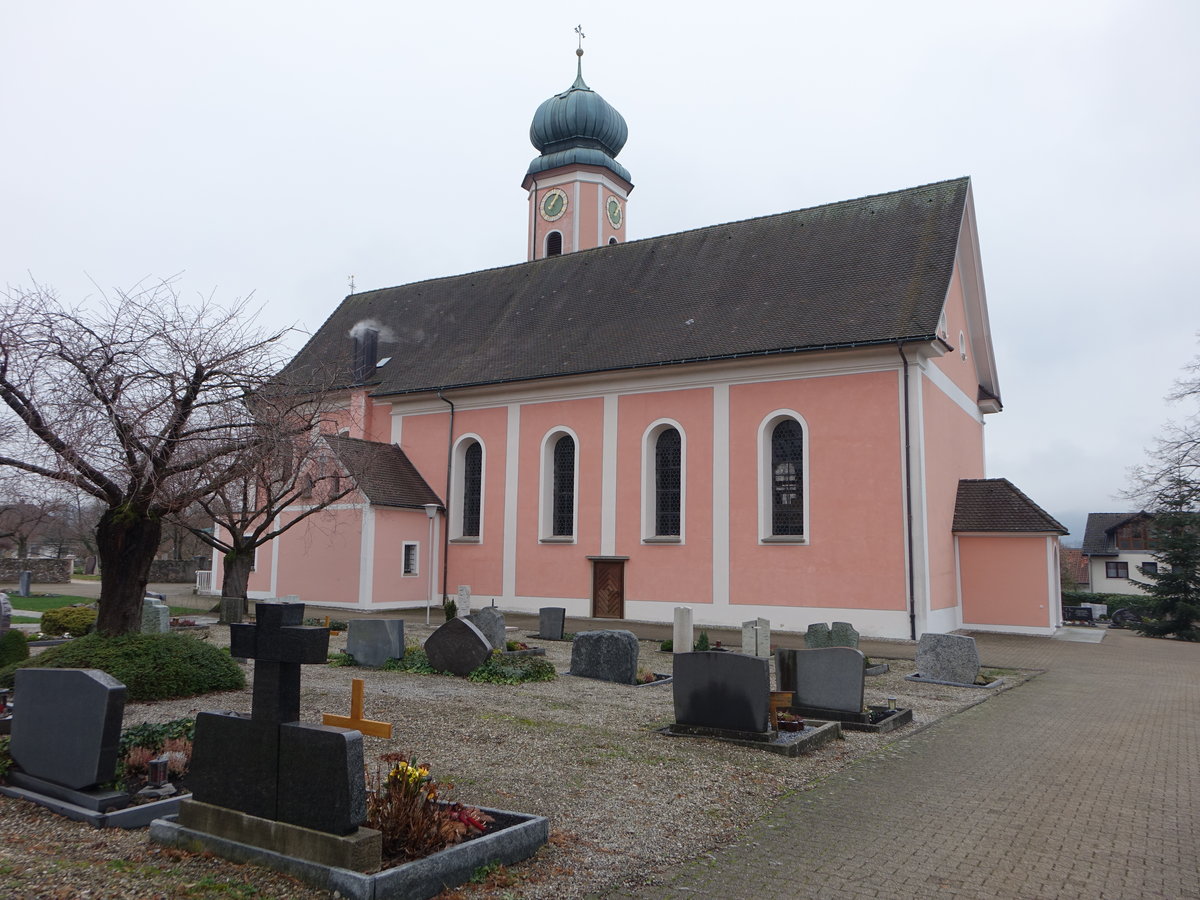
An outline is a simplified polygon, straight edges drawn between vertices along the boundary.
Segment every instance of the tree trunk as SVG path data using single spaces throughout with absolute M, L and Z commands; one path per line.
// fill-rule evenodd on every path
M 161 520 L 145 510 L 118 507 L 105 510 L 97 527 L 97 548 L 102 577 L 97 630 L 104 635 L 113 636 L 140 631 L 142 608 L 151 565 L 159 545 L 162 529 Z
M 223 577 L 221 593 L 222 597 L 237 597 L 246 598 L 251 567 L 254 559 L 254 548 L 247 549 L 232 550 L 225 554 L 223 562 Z

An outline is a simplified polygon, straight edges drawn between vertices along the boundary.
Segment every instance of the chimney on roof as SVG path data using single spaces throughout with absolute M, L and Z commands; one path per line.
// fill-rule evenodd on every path
M 355 329 L 352 336 L 353 344 L 353 381 L 357 384 L 366 382 L 371 376 L 378 361 L 378 330 L 367 327 Z

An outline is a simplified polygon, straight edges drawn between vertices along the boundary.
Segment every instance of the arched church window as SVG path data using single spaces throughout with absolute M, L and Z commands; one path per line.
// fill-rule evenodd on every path
M 482 445 L 477 441 L 472 441 L 463 453 L 463 493 L 461 534 L 465 537 L 478 537 L 480 533 L 482 482 Z
M 681 437 L 679 431 L 674 428 L 666 428 L 659 434 L 655 443 L 655 532 L 657 536 L 680 536 L 681 514 L 681 490 L 682 456 Z
M 616 237 L 610 237 L 608 242 L 610 245 L 617 244 L 618 242 Z
M 576 448 L 574 439 L 569 435 L 561 435 L 554 444 L 553 453 L 552 520 L 552 536 L 572 536 L 574 531 L 575 492 L 574 485 Z
M 787 418 L 779 422 L 771 431 L 771 535 L 799 536 L 804 534 L 803 463 L 803 432 L 799 423 L 793 419 Z
M 561 255 L 563 251 L 563 237 L 561 232 L 557 231 L 553 231 L 548 234 L 546 242 L 546 257 Z

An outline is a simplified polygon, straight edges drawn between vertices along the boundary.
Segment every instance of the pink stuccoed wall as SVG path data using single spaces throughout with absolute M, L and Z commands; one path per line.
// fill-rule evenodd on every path
M 712 602 L 712 490 L 713 390 L 697 389 L 624 395 L 620 398 L 618 412 L 618 440 L 616 554 L 629 556 L 625 573 L 626 600 L 700 604 Z M 684 442 L 685 469 L 683 473 L 683 544 L 642 544 L 642 512 L 645 481 L 643 439 L 648 426 L 665 417 L 677 422 Z M 653 485 L 653 450 L 651 446 L 649 482 Z M 646 527 L 651 535 L 654 527 L 652 520 Z
M 435 584 L 439 579 L 440 548 L 435 547 L 435 562 L 433 574 L 429 570 L 429 520 L 423 509 L 410 509 L 375 506 L 374 511 L 373 581 L 370 601 L 371 605 L 424 603 L 430 589 L 431 573 Z M 417 557 L 417 576 L 403 576 L 403 546 L 404 542 L 416 542 L 419 546 Z M 439 533 L 435 527 L 434 540 L 436 545 Z
M 1018 626 L 1028 628 L 1048 628 L 1052 614 L 1057 615 L 1057 581 L 1051 581 L 1047 559 L 1047 540 L 1057 540 L 1041 535 L 959 535 L 958 548 L 962 590 L 964 625 Z
M 506 407 L 460 411 L 455 418 L 456 444 L 459 437 L 470 434 L 476 435 L 483 447 L 483 476 L 481 538 L 479 543 L 452 542 L 449 555 L 448 590 L 453 593 L 460 584 L 470 585 L 474 595 L 501 596 L 503 591 L 503 570 L 505 486 L 508 411 Z M 461 521 L 461 495 L 454 495 L 450 500 L 456 508 L 450 511 L 452 521 Z M 444 479 L 435 489 L 440 494 L 445 492 Z
M 362 511 L 358 509 L 327 509 L 294 526 L 279 544 L 279 572 L 275 592 L 277 596 L 298 595 L 305 603 L 340 604 L 357 603 L 359 598 L 359 564 L 362 533 Z M 259 555 L 270 554 L 270 547 L 262 547 Z
M 902 455 L 898 409 L 898 373 L 894 371 L 738 385 L 730 387 L 730 603 L 782 606 L 820 606 L 901 610 L 906 607 L 904 553 Z M 757 437 L 762 420 L 779 407 L 799 411 L 808 425 L 806 451 L 809 456 L 809 545 L 760 544 L 758 520 L 759 472 Z
M 951 280 L 945 304 L 946 328 L 945 339 L 953 349 L 933 360 L 933 364 L 947 374 L 959 389 L 973 401 L 976 399 L 980 382 L 970 341 L 970 332 L 965 314 L 961 267 L 956 264 Z M 958 338 L 961 333 L 964 338 L 963 342 Z M 964 349 L 967 356 L 963 360 Z
M 927 504 L 930 609 L 944 609 L 954 606 L 958 603 L 952 530 L 959 478 L 984 478 L 983 430 L 979 423 L 927 379 L 922 380 L 924 414 L 925 471 Z

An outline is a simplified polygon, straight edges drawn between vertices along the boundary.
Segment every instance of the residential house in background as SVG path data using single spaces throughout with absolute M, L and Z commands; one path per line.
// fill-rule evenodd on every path
M 1148 512 L 1089 513 L 1081 552 L 1087 561 L 1090 589 L 1093 593 L 1110 593 L 1139 595 L 1145 593 L 1138 582 L 1147 583 L 1146 574 L 1157 572 L 1157 563 L 1154 559 L 1152 541 L 1153 516 Z

